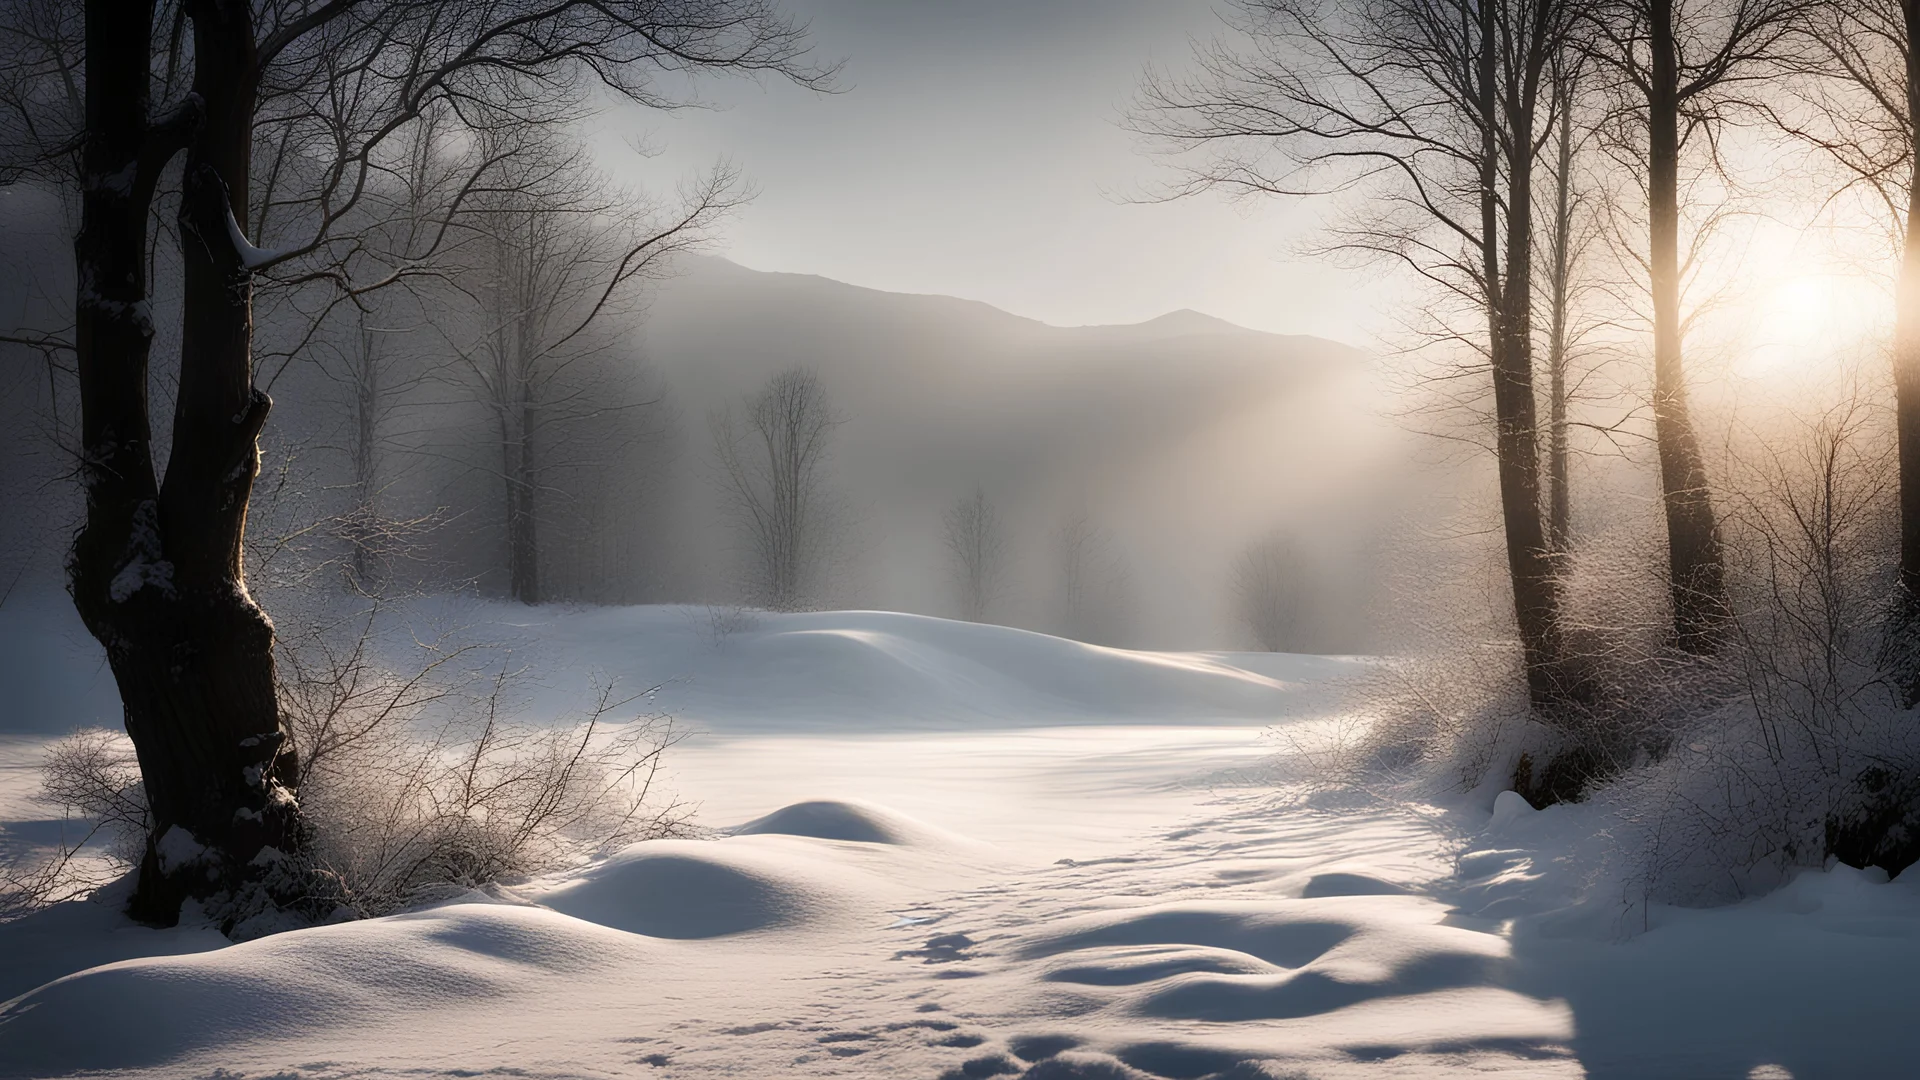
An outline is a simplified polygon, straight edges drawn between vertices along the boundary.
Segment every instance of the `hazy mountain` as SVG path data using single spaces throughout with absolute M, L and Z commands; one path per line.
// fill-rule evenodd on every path
M 1377 484 L 1376 458 L 1393 439 L 1366 404 L 1370 366 L 1363 352 L 1323 339 L 1258 332 L 1186 309 L 1135 325 L 1055 327 L 961 298 L 883 292 L 808 275 L 757 272 L 717 258 L 695 258 L 658 289 L 641 332 L 645 355 L 664 378 L 683 419 L 691 482 L 686 525 L 698 536 L 715 526 L 701 480 L 711 456 L 706 417 L 717 406 L 740 400 L 780 369 L 802 364 L 820 372 L 843 418 L 834 468 L 858 527 L 845 601 L 941 613 L 952 610 L 939 531 L 942 510 L 980 483 L 1007 518 L 1016 567 L 998 618 L 1046 628 L 1054 602 L 1057 529 L 1081 512 L 1110 533 L 1136 613 L 1128 639 L 1189 646 L 1227 641 L 1222 605 L 1231 556 L 1253 535 L 1276 526 L 1296 530 L 1329 561 L 1328 579 L 1358 615 L 1356 551 L 1381 517 L 1354 490 Z M 692 574 L 710 592 L 729 575 L 726 545 L 692 543 L 705 557 Z M 1357 636 L 1356 617 L 1327 629 L 1342 642 Z
M 1326 339 L 1261 333 L 1186 309 L 1129 326 L 1056 327 L 956 297 L 891 293 L 806 275 L 756 272 L 718 258 L 692 258 L 655 290 L 624 346 L 654 370 L 672 454 L 641 513 L 649 531 L 624 556 L 643 586 L 620 595 L 661 600 L 724 601 L 740 593 L 736 534 L 717 509 L 708 416 L 796 364 L 818 370 L 842 419 L 831 467 L 847 526 L 832 603 L 953 615 L 958 608 L 941 533 L 942 512 L 980 484 L 1005 521 L 1011 566 L 992 620 L 1062 632 L 1060 529 L 1080 517 L 1105 538 L 1099 560 L 1116 614 L 1101 639 L 1177 649 L 1245 644 L 1227 608 L 1232 560 L 1251 539 L 1276 528 L 1294 531 L 1312 556 L 1323 599 L 1316 649 L 1364 648 L 1379 536 L 1404 505 L 1406 437 L 1381 420 L 1369 357 Z M 438 568 L 487 592 L 499 592 L 495 482 L 486 454 L 466 447 L 473 410 L 408 404 L 392 413 L 394 454 L 382 469 L 389 514 L 437 514 L 447 522 L 429 542 Z M 0 488 L 40 508 L 0 527 L 0 559 L 54 581 L 78 505 L 51 428 L 0 453 Z M 316 513 L 340 485 L 343 391 L 318 365 L 298 361 L 279 375 L 266 445 L 270 465 L 292 453 L 309 473 Z M 1 357 L 11 425 L 45 429 L 47 374 L 37 356 L 15 348 Z M 441 340 L 421 330 L 393 347 L 419 364 L 443 363 Z M 170 386 L 170 344 L 156 350 L 156 388 Z M 11 281 L 4 293 L 16 307 L 34 291 Z M 416 397 L 457 399 L 430 380 Z

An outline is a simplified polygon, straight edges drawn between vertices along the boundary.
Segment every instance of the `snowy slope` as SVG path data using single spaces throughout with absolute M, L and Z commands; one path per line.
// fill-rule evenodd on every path
M 426 598 L 382 615 L 381 640 L 391 662 L 406 670 L 417 640 L 478 647 L 470 666 L 525 668 L 514 689 L 529 714 L 558 716 L 585 704 L 595 679 L 610 679 L 629 693 L 659 686 L 652 705 L 696 729 L 719 732 L 970 730 L 1083 723 L 1264 724 L 1303 709 L 1302 696 L 1328 679 L 1365 670 L 1359 660 L 1271 654 L 1137 652 L 1106 648 L 1024 631 L 890 612 L 751 613 L 746 627 L 716 635 L 713 610 L 696 606 L 595 607 L 527 606 L 462 596 Z M 0 701 L 0 733 L 63 731 L 86 725 L 118 725 L 118 702 L 103 655 L 80 623 L 65 595 L 50 589 L 0 606 L 0 677 L 10 692 Z
M 302 931 L 221 949 L 206 930 L 149 931 L 124 925 L 102 904 L 75 904 L 1 927 L 0 1005 L 0 1076 L 321 1077 L 355 1076 L 1105 1078 L 1148 1080 L 1453 1076 L 1798 1078 L 1912 1075 L 1920 1038 L 1903 1019 L 1920 1001 L 1920 886 L 1843 871 L 1807 875 L 1765 900 L 1718 911 L 1653 910 L 1650 926 L 1626 927 L 1581 876 L 1592 821 L 1579 806 L 1536 814 L 1507 795 L 1494 807 L 1404 807 L 1305 795 L 1287 741 L 1262 738 L 1263 721 L 1300 733 L 1315 726 L 1347 661 L 1114 653 L 1013 631 L 865 612 L 778 617 L 716 643 L 685 610 L 489 609 L 489 629 L 539 660 L 554 696 L 590 668 L 642 682 L 688 673 L 660 694 L 710 732 L 681 748 L 677 783 L 725 836 L 640 844 L 593 866 L 409 915 Z
M 575 608 L 525 606 L 470 599 L 441 599 L 406 612 L 406 622 L 458 628 L 458 637 L 508 651 L 539 674 L 534 711 L 564 711 L 591 676 L 611 676 L 629 690 L 658 686 L 654 706 L 699 729 L 724 732 L 969 730 L 1083 723 L 1261 724 L 1298 711 L 1311 684 L 1364 670 L 1358 661 L 1319 657 L 1213 653 L 1170 654 L 1111 649 L 1025 631 L 891 612 L 754 613 L 747 627 L 716 635 L 708 608 L 682 606 Z

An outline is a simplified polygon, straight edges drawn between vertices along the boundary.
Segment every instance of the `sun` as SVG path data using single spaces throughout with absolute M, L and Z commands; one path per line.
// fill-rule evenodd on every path
M 1830 273 L 1788 273 L 1756 286 L 1742 304 L 1738 301 L 1722 314 L 1734 323 L 1728 327 L 1742 343 L 1733 370 L 1744 377 L 1772 379 L 1823 372 L 1852 351 L 1880 324 L 1879 295 L 1865 279 Z
M 1849 305 L 1842 281 L 1832 276 L 1794 277 L 1779 283 L 1770 290 L 1760 316 L 1758 328 L 1764 343 L 1805 348 L 1831 340 L 1837 330 L 1837 318 Z

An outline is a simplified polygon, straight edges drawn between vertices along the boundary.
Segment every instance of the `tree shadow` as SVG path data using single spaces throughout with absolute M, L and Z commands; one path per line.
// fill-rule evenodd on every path
M 1776 909 L 1740 908 L 1671 912 L 1668 923 L 1624 942 L 1604 942 L 1521 933 L 1514 941 L 1515 990 L 1568 1002 L 1575 1020 L 1572 1047 L 1591 1080 L 1770 1080 L 1912 1075 L 1920 1056 L 1920 978 L 1920 917 L 1812 917 Z

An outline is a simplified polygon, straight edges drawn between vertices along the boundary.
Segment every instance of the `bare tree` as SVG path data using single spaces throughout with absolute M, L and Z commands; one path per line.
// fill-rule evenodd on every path
M 1614 0 L 1590 8 L 1594 54 L 1622 78 L 1632 102 L 1633 120 L 1622 141 L 1647 187 L 1646 274 L 1652 309 L 1654 365 L 1653 411 L 1668 537 L 1669 580 L 1675 642 L 1688 652 L 1708 653 L 1717 646 L 1729 616 L 1724 555 L 1702 451 L 1689 406 L 1683 359 L 1683 282 L 1692 267 L 1681 264 L 1681 157 L 1691 141 L 1696 152 L 1713 155 L 1723 127 L 1750 103 L 1742 95 L 1755 81 L 1777 72 L 1798 24 L 1815 5 L 1814 0 Z
M 1296 540 L 1287 533 L 1275 533 L 1259 539 L 1244 549 L 1234 564 L 1232 586 L 1237 616 L 1261 648 L 1270 652 L 1302 652 L 1310 618 L 1308 572 Z
M 450 230 L 448 213 L 488 187 L 517 161 L 472 146 L 464 153 L 452 148 L 460 133 L 452 110 L 443 104 L 424 109 L 374 183 L 362 214 L 370 220 L 358 232 L 375 251 L 410 253 L 421 272 L 355 296 L 345 312 L 353 328 L 309 343 L 302 351 L 344 394 L 349 503 L 338 523 L 347 546 L 346 575 L 351 586 L 364 593 L 378 588 L 391 562 L 429 519 L 395 520 L 381 511 L 382 493 L 396 477 L 390 462 L 399 439 L 420 432 L 395 430 L 409 400 L 427 384 L 433 367 L 404 356 L 404 344 L 429 313 L 451 303 L 446 286 L 456 270 L 461 246 L 471 246 L 470 230 Z M 280 191 L 290 186 L 280 179 L 300 160 L 284 136 L 273 144 L 268 167 Z M 263 230 L 270 208 L 263 205 L 256 215 L 256 230 Z M 322 308 L 322 318 L 334 308 L 329 303 Z
M 1575 189 L 1576 138 L 1574 124 L 1580 77 L 1578 61 L 1562 52 L 1551 66 L 1551 81 L 1558 111 L 1553 132 L 1552 196 L 1547 243 L 1548 340 L 1549 410 L 1547 539 L 1553 553 L 1564 555 L 1570 547 L 1571 501 L 1569 459 L 1569 367 L 1574 335 L 1572 319 L 1580 239 L 1575 224 L 1581 198 Z
M 1786 130 L 1828 154 L 1847 173 L 1847 187 L 1864 189 L 1883 212 L 1891 247 L 1898 253 L 1893 360 L 1898 461 L 1900 604 L 1894 633 L 1896 648 L 1907 655 L 1903 680 L 1909 706 L 1920 701 L 1920 225 L 1913 212 L 1920 203 L 1920 62 L 1913 45 L 1920 30 L 1920 8 L 1903 0 L 1858 0 L 1819 8 L 1808 21 L 1809 37 L 1814 44 L 1804 98 L 1813 107 L 1808 115 L 1775 114 Z
M 1059 581 L 1059 609 L 1057 620 L 1061 633 L 1077 640 L 1099 644 L 1114 644 L 1125 636 L 1128 580 L 1125 567 L 1113 549 L 1111 537 L 1083 511 L 1068 517 L 1056 534 Z
M 679 0 L 529 4 L 516 0 L 336 0 L 266 5 L 184 0 L 171 10 L 175 33 L 155 36 L 154 3 L 88 0 L 81 37 L 64 32 L 43 44 L 35 101 L 64 102 L 68 135 L 33 141 L 8 164 L 8 176 L 41 176 L 80 186 L 75 329 L 87 514 L 69 562 L 73 601 L 114 669 L 153 818 L 132 911 L 147 921 L 172 924 L 185 897 L 225 898 L 217 913 L 231 927 L 252 903 L 299 902 L 266 850 L 289 853 L 306 846 L 306 828 L 290 788 L 297 773 L 275 697 L 272 623 L 249 595 L 241 568 L 248 504 L 259 466 L 257 441 L 271 402 L 255 380 L 252 301 L 255 275 L 338 283 L 349 296 L 374 284 L 343 280 L 359 241 L 334 231 L 364 196 L 390 142 L 437 99 L 478 113 L 541 107 L 588 75 L 645 106 L 672 103 L 657 76 L 707 70 L 768 70 L 809 80 L 816 76 L 800 62 L 800 31 L 763 0 Z M 152 453 L 148 374 L 154 318 L 148 281 L 150 229 L 163 174 L 179 159 L 178 224 L 183 263 L 179 377 L 164 476 Z M 294 197 L 254 187 L 255 141 L 311 119 L 325 135 L 325 168 Z M 297 201 L 284 248 L 255 247 L 268 207 Z M 351 125 L 334 124 L 336 91 L 351 88 L 360 109 Z
M 1543 515 L 1532 333 L 1535 159 L 1552 126 L 1549 67 L 1564 46 L 1572 19 L 1571 5 L 1557 0 L 1241 0 L 1233 25 L 1252 42 L 1244 51 L 1219 44 L 1201 51 L 1198 79 L 1149 78 L 1135 126 L 1178 152 L 1208 151 L 1175 195 L 1217 188 L 1248 195 L 1307 195 L 1346 192 L 1366 200 L 1366 208 L 1331 237 L 1331 249 L 1400 262 L 1470 313 L 1475 329 L 1443 328 L 1438 337 L 1479 357 L 1491 379 L 1494 439 L 1509 578 L 1530 695 L 1536 706 L 1559 703 L 1574 689 L 1565 664 L 1558 591 Z
M 1544 308 L 1544 369 L 1546 376 L 1546 521 L 1549 546 L 1563 575 L 1571 569 L 1573 496 L 1572 462 L 1578 452 L 1619 452 L 1625 443 L 1643 439 L 1640 394 L 1610 373 L 1625 355 L 1608 333 L 1619 326 L 1619 274 L 1598 260 L 1616 204 L 1608 195 L 1605 157 L 1596 153 L 1602 129 L 1611 119 L 1601 83 L 1584 49 L 1570 40 L 1550 65 L 1549 78 L 1555 103 L 1553 127 L 1546 146 L 1541 220 L 1545 258 L 1535 302 Z M 1582 429 L 1598 443 L 1576 447 L 1574 434 Z
M 748 560 L 748 590 L 751 600 L 776 610 L 795 610 L 815 599 L 830 558 L 835 526 L 824 475 L 832 434 L 842 421 L 831 405 L 819 376 L 807 368 L 794 368 L 775 375 L 763 389 L 749 398 L 739 419 L 731 409 L 721 409 L 710 418 L 722 495 L 744 534 Z
M 587 445 L 594 421 L 643 411 L 653 404 L 617 369 L 632 358 L 608 354 L 615 341 L 595 328 L 632 296 L 632 286 L 656 272 L 669 256 L 705 241 L 713 223 L 738 204 L 733 174 L 724 169 L 706 177 L 662 225 L 652 208 L 621 192 L 607 190 L 587 166 L 582 148 L 566 146 L 541 133 L 513 132 L 511 138 L 543 142 L 542 153 L 520 148 L 501 188 L 476 199 L 472 212 L 480 253 L 470 274 L 476 309 L 459 312 L 459 324 L 481 326 L 477 340 L 455 343 L 463 384 L 489 411 L 498 458 L 509 594 L 527 604 L 543 599 L 541 581 L 543 501 L 558 494 L 550 479 L 556 469 L 581 466 L 586 455 L 605 453 L 608 447 Z
M 347 547 L 345 577 L 350 586 L 365 593 L 379 587 L 404 525 L 383 516 L 380 506 L 388 419 L 395 405 L 397 382 L 417 382 L 416 374 L 395 379 L 395 366 L 388 354 L 387 331 L 369 322 L 372 312 L 356 311 L 355 327 L 339 352 L 339 364 L 326 366 L 329 372 L 345 389 L 347 421 L 346 444 L 349 507 L 340 515 L 339 528 Z
M 999 516 L 980 485 L 973 492 L 950 507 L 943 518 L 945 544 L 954 561 L 953 568 L 963 619 L 974 622 L 982 621 L 1003 587 L 1005 570 L 1005 542 Z

